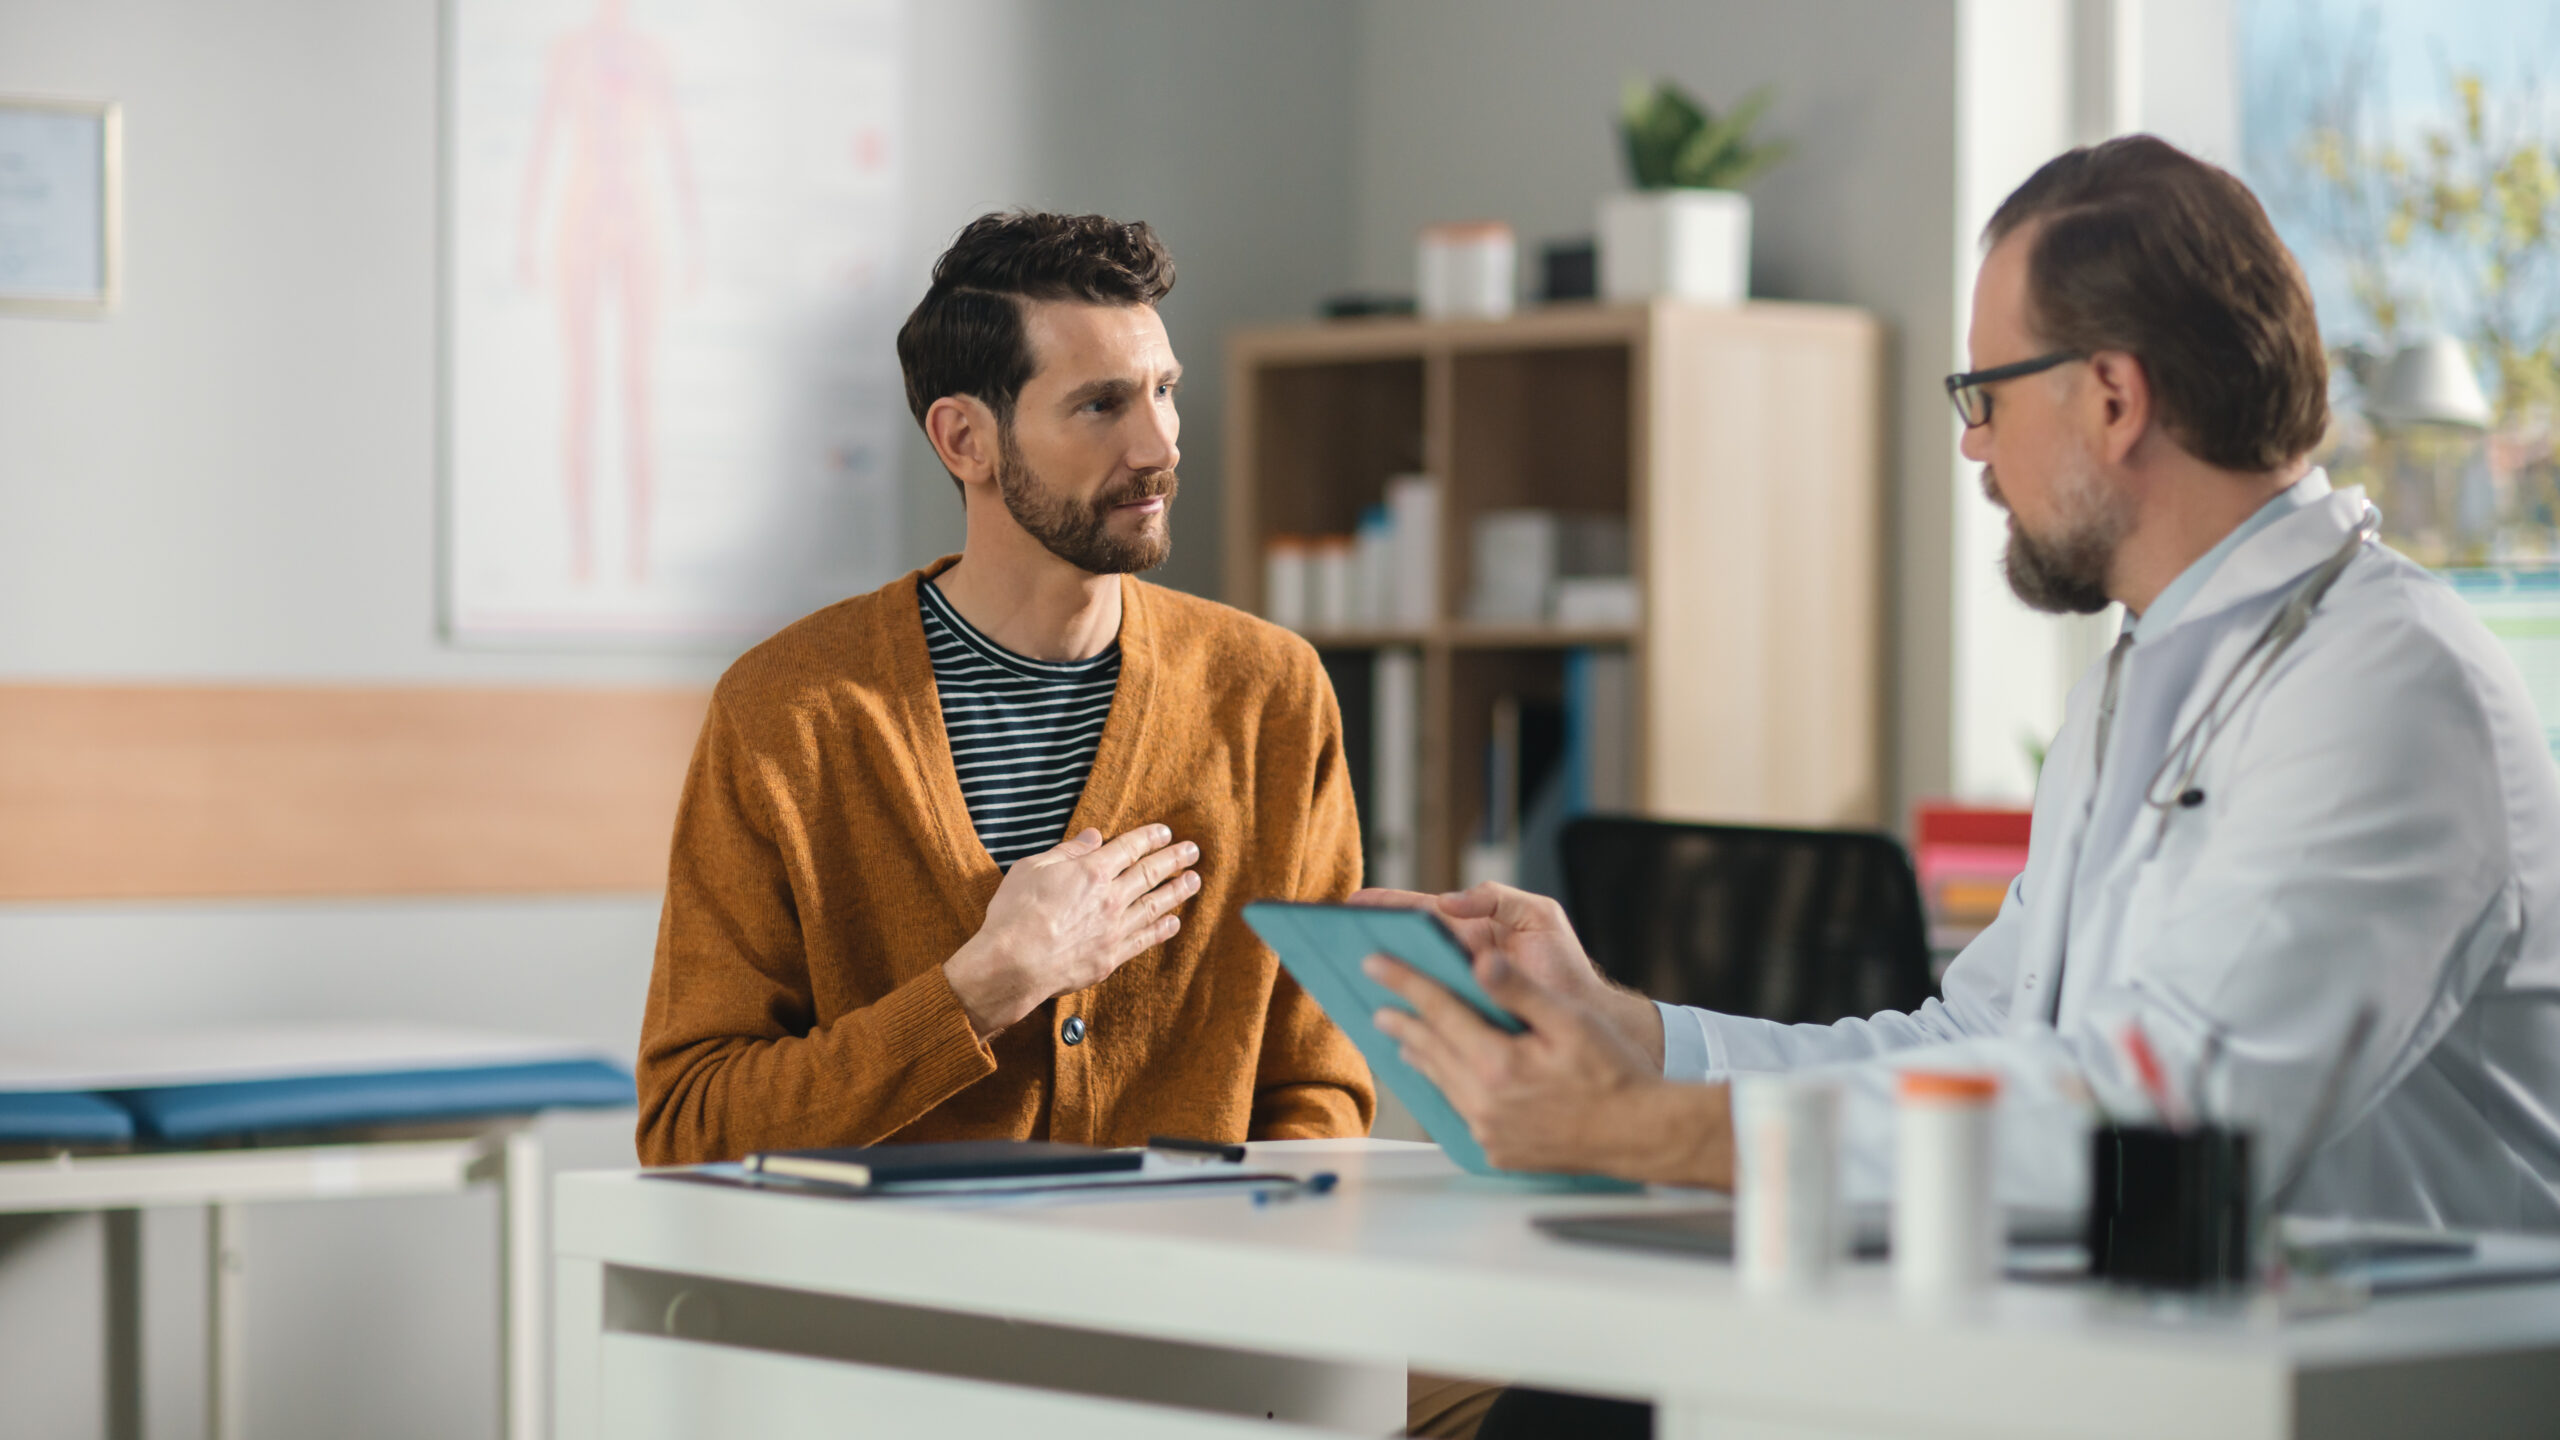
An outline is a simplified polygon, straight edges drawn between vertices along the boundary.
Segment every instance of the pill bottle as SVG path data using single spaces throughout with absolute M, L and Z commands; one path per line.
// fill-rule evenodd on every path
M 1907 1300 L 1927 1304 L 1962 1302 L 1987 1292 L 1996 1281 L 2005 1235 L 1993 1185 L 1993 1119 L 1999 1081 L 1991 1074 L 1912 1071 L 1898 1076 L 1896 1180 L 1891 1240 L 1897 1291 Z
M 1738 1150 L 1735 1255 L 1744 1290 L 1761 1294 L 1805 1292 L 1827 1282 L 1845 1246 L 1840 1165 L 1840 1092 L 1830 1080 L 1777 1073 L 1737 1075 L 1732 1089 Z

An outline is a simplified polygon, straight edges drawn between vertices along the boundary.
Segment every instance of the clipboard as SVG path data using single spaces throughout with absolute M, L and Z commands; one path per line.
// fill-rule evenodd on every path
M 1361 972 L 1362 960 L 1375 953 L 1400 960 L 1458 996 L 1490 1024 L 1511 1034 L 1526 1027 L 1492 1000 L 1477 981 L 1467 951 L 1436 915 L 1418 910 L 1264 900 L 1243 906 L 1245 922 L 1277 953 L 1281 963 L 1361 1052 L 1376 1077 L 1399 1099 L 1452 1160 L 1475 1175 L 1534 1181 L 1558 1189 L 1625 1191 L 1642 1187 L 1607 1177 L 1511 1171 L 1492 1166 L 1463 1120 L 1433 1083 L 1402 1060 L 1398 1044 L 1377 1030 L 1372 1017 L 1381 1007 L 1411 1011 L 1405 1002 Z

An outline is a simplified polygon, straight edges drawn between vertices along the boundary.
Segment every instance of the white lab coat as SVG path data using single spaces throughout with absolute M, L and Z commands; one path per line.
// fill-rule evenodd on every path
M 2205 1108 L 2254 1130 L 2262 1195 L 2303 1140 L 2321 1083 L 2363 1002 L 2380 1013 L 2290 1210 L 2449 1225 L 2560 1231 L 2560 773 L 2514 664 L 2449 588 L 2385 547 L 2370 544 L 2346 569 L 2294 644 L 2211 747 L 2195 782 L 2203 803 L 2162 812 L 2143 800 L 2159 762 L 2298 582 L 2338 550 L 2367 505 L 2312 471 L 2303 505 L 2241 542 L 2162 629 L 2128 648 L 2104 769 L 2093 752 L 2106 656 L 2074 688 L 2038 787 L 2028 863 L 1992 925 L 1953 962 L 1938 998 L 1915 1012 L 1801 1027 L 1667 1007 L 1669 1070 L 1707 1079 L 1744 1071 L 1834 1067 L 1844 1084 L 1850 1189 L 1863 1198 L 1890 1193 L 1893 1069 L 1946 1064 L 1997 1069 L 2006 1079 L 1998 1124 L 1999 1188 L 2011 1202 L 2076 1207 L 2086 1195 L 2088 1095 L 2116 1116 L 2150 1115 L 2119 1038 L 2136 1019 L 2175 1077 L 2190 1084 L 2210 1033 L 2221 1033 L 2224 1055 L 2202 1086 Z

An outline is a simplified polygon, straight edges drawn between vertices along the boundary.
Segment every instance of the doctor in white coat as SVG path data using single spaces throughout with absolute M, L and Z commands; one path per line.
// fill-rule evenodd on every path
M 1381 1013 L 1416 1065 L 1443 1087 L 1499 1164 L 1721 1186 L 1733 1182 L 1736 1149 L 1727 1076 L 1828 1066 L 1843 1083 L 1852 1193 L 1889 1192 L 1893 1071 L 1903 1067 L 1991 1069 L 2003 1076 L 1997 1147 L 2003 1196 L 2017 1203 L 2082 1204 L 2092 1100 L 2116 1116 L 2150 1113 L 2123 1044 L 2137 1026 L 2197 1109 L 2256 1131 L 2262 1192 L 2299 1167 L 2287 1210 L 2500 1229 L 2560 1230 L 2560 776 L 2514 665 L 2446 586 L 2370 538 L 2368 502 L 2306 463 L 2326 424 L 2326 372 L 2307 288 L 2256 202 L 2237 180 L 2154 139 L 2135 136 L 2058 157 L 2009 199 L 1990 225 L 1969 338 L 1976 371 L 1949 379 L 1987 493 L 2010 513 L 2009 580 L 2027 603 L 2062 612 L 2127 606 L 2123 636 L 2075 687 L 2038 787 L 2027 871 L 1921 1010 L 1793 1027 L 1645 1001 L 1598 978 L 1553 902 L 1494 887 L 1434 899 L 1372 892 L 1372 903 L 1428 903 L 1461 929 L 1493 994 L 1529 1019 L 1527 1035 L 1504 1037 L 1409 970 L 1370 962 L 1418 1011 Z

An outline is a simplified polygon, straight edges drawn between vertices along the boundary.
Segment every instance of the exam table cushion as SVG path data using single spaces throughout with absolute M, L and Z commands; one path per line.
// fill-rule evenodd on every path
M 0 1092 L 0 1145 L 112 1145 L 130 1142 L 136 1133 L 132 1113 L 107 1098 L 90 1092 Z
M 631 1074 L 602 1059 L 566 1061 L 197 1084 L 113 1092 L 143 1140 L 174 1144 L 247 1133 L 426 1122 L 562 1108 L 631 1107 L 636 1101 Z

